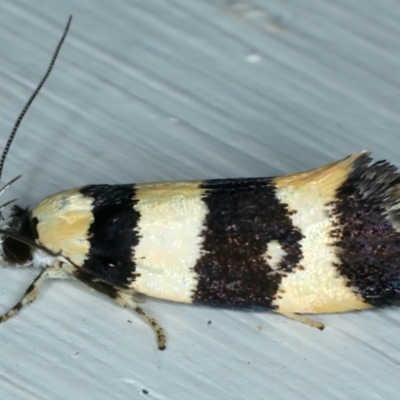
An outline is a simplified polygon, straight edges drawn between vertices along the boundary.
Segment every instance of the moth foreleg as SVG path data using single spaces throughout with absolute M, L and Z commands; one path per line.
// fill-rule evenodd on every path
M 67 279 L 69 275 L 60 270 L 60 264 L 56 263 L 54 266 L 45 268 L 41 272 L 30 285 L 21 299 L 13 308 L 6 313 L 0 316 L 0 323 L 4 322 L 15 316 L 24 306 L 31 303 L 35 300 L 40 289 L 42 285 L 46 278 L 53 279 Z
M 165 350 L 166 337 L 162 328 L 156 321 L 155 319 L 146 314 L 142 308 L 138 306 L 136 299 L 133 297 L 132 293 L 123 291 L 118 291 L 117 295 L 115 299 L 123 308 L 128 307 L 134 310 L 139 316 L 143 320 L 150 326 L 155 333 L 157 342 L 158 350 Z

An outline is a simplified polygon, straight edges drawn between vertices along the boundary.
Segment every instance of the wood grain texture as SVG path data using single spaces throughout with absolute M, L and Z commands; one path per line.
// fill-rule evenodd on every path
M 50 79 L 24 121 L 4 169 L 4 182 L 22 173 L 23 177 L 6 196 L 19 198 L 22 206 L 34 205 L 42 198 L 57 191 L 91 183 L 126 183 L 151 181 L 260 176 L 268 176 L 310 169 L 363 149 L 371 149 L 376 159 L 386 158 L 398 166 L 400 61 L 398 52 L 400 7 L 394 0 L 360 2 L 303 0 L 282 2 L 255 0 L 246 3 L 231 1 L 188 2 L 184 0 L 129 2 L 36 1 L 6 1 L 0 3 L 0 128 L 4 141 L 15 119 L 44 72 L 70 13 L 74 15 L 70 33 Z M 323 333 L 275 315 L 245 313 L 171 304 L 150 299 L 144 306 L 166 329 L 168 348 L 164 353 L 156 351 L 152 334 L 135 315 L 76 282 L 56 281 L 47 284 L 36 302 L 14 319 L 1 326 L 0 392 L 3 399 L 125 399 L 285 399 L 290 398 L 351 399 L 396 398 L 400 387 L 398 380 L 400 349 L 398 338 L 400 327 L 399 309 L 319 317 L 328 326 Z M 1 269 L 0 290 L 0 310 L 5 311 L 19 299 L 37 271 Z

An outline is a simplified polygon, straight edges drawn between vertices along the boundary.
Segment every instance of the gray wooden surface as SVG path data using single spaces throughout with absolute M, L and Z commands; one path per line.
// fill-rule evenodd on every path
M 230 177 L 268 176 L 310 169 L 362 149 L 371 149 L 376 158 L 385 158 L 399 165 L 400 56 L 400 4 L 395 0 L 365 1 L 278 0 L 245 2 L 203 0 L 131 1 L 1 1 L 0 6 L 0 128 L 3 144 L 20 110 L 43 74 L 70 13 L 74 16 L 71 30 L 51 78 L 29 112 L 10 153 L 3 180 L 24 174 L 6 197 L 18 197 L 20 205 L 27 206 L 56 191 L 89 183 L 116 183 Z M 24 310 L 17 318 L 0 326 L 0 399 L 312 399 L 397 399 L 400 388 L 400 318 L 398 309 L 320 316 L 327 327 L 323 333 L 274 315 L 215 310 L 148 300 L 144 307 L 164 325 L 168 338 L 168 350 L 157 352 L 152 332 L 134 315 L 77 282 L 53 281 L 46 285 L 35 304 Z M 3 268 L 0 272 L 0 311 L 5 311 L 18 300 L 35 275 L 36 270 Z

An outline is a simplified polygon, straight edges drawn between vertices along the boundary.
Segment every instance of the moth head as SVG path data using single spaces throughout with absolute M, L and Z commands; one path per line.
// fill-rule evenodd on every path
M 29 210 L 20 207 L 14 204 L 15 199 L 5 203 L 0 206 L 0 258 L 3 263 L 10 265 L 24 265 L 29 264 L 32 260 L 32 254 L 31 247 L 36 247 L 35 238 L 35 227 L 32 225 Z M 0 189 L 0 195 L 12 185 L 21 176 L 15 178 Z M 6 219 L 4 216 L 4 212 L 10 209 L 11 205 L 11 209 Z
M 34 231 L 31 226 L 29 211 L 28 209 L 23 209 L 15 205 L 12 209 L 10 217 L 4 221 L 6 229 L 0 230 L 1 238 L 0 237 L 1 249 L 1 253 L 2 261 L 8 265 L 13 265 L 17 266 L 30 264 L 32 261 L 32 246 L 30 243 L 34 244 Z
M 3 262 L 10 265 L 24 265 L 29 263 L 32 259 L 31 250 L 29 245 L 26 241 L 26 239 L 34 241 L 33 231 L 30 226 L 30 218 L 28 209 L 24 209 L 14 204 L 15 199 L 0 206 L 0 257 Z M 14 183 L 21 176 L 18 176 L 3 187 L 0 191 L 0 195 Z M 11 205 L 11 210 L 6 219 L 4 216 L 4 212 L 10 209 Z

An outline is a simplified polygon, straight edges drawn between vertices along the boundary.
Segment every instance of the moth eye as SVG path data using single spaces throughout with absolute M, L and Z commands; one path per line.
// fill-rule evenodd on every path
M 24 264 L 28 263 L 32 260 L 32 256 L 30 246 L 15 239 L 7 236 L 4 240 L 2 244 L 2 249 L 4 260 L 11 265 L 15 265 L 15 266 Z

